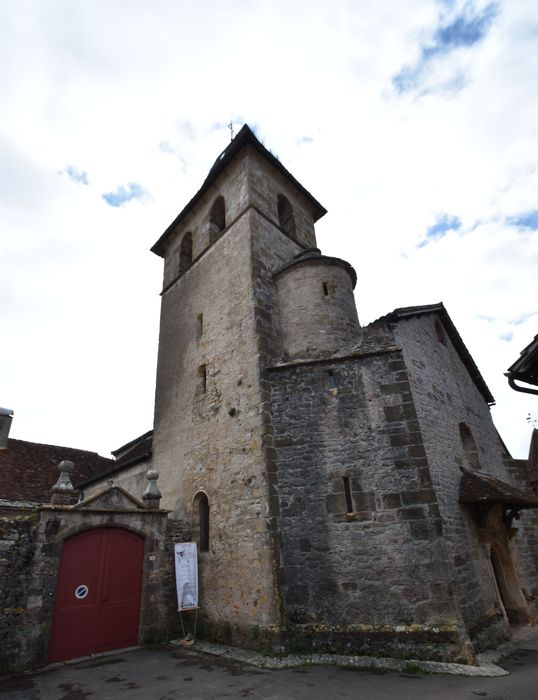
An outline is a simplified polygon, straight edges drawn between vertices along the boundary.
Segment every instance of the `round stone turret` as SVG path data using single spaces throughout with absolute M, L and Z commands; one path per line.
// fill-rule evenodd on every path
M 361 328 L 359 323 L 353 291 L 357 279 L 355 271 L 350 264 L 343 260 L 322 255 L 319 249 L 313 248 L 304 251 L 274 273 L 277 289 L 282 347 L 289 359 L 301 358 L 324 357 L 359 344 L 361 337 Z

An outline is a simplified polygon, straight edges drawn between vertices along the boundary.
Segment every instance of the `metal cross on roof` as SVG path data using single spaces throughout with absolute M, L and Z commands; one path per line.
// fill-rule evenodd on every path
M 232 141 L 234 137 L 235 136 L 233 128 L 233 121 L 229 121 L 231 122 L 226 126 L 230 129 L 231 139 Z

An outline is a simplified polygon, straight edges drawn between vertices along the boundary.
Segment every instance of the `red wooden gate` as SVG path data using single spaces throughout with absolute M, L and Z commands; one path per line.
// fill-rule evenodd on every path
M 56 592 L 56 599 L 49 648 L 49 663 L 138 644 L 138 634 L 144 542 L 139 535 L 117 528 L 100 528 L 81 533 L 65 541 L 62 554 Z

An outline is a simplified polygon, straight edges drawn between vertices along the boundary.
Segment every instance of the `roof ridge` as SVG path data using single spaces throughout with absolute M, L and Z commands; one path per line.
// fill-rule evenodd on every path
M 8 446 L 10 442 L 18 442 L 16 443 L 31 445 L 43 447 L 49 447 L 53 448 L 58 449 L 70 450 L 90 455 L 94 455 L 99 457 L 102 459 L 106 459 L 113 462 L 112 458 L 106 457 L 102 455 L 95 451 L 61 445 L 46 443 L 37 442 L 19 439 L 10 437 L 8 440 Z

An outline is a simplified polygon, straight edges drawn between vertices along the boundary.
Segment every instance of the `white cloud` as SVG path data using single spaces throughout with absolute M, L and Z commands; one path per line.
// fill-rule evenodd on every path
M 0 40 L 3 50 L 2 102 L 6 105 L 2 137 L 7 157 L 2 160 L 3 270 L 0 293 L 6 306 L 1 403 L 16 410 L 13 433 L 21 437 L 107 451 L 151 427 L 156 350 L 161 262 L 147 250 L 202 183 L 216 157 L 230 139 L 226 123 L 248 121 L 265 143 L 330 212 L 318 225 L 318 242 L 324 251 L 347 258 L 359 272 L 357 304 L 364 323 L 398 306 L 444 301 L 499 404 L 493 412 L 508 444 L 519 457 L 526 451 L 531 397 L 511 391 L 502 374 L 536 333 L 536 266 L 538 233 L 509 223 L 537 209 L 538 173 L 535 126 L 538 121 L 538 12 L 533 1 L 502 2 L 482 41 L 444 54 L 440 63 L 425 77 L 426 83 L 463 72 L 463 88 L 455 94 L 397 94 L 391 80 L 407 65 L 413 65 L 438 29 L 462 12 L 464 4 L 414 0 L 405 3 L 242 0 L 193 2 L 175 0 L 91 2 L 21 0 L 3 4 Z M 118 208 L 109 207 L 101 196 L 133 182 L 152 196 Z M 417 250 L 427 231 L 443 212 L 461 221 L 461 227 Z M 81 187 L 62 174 L 68 163 L 89 182 Z M 530 315 L 517 326 L 512 322 L 522 314 Z M 488 3 L 475 4 L 480 14 Z

